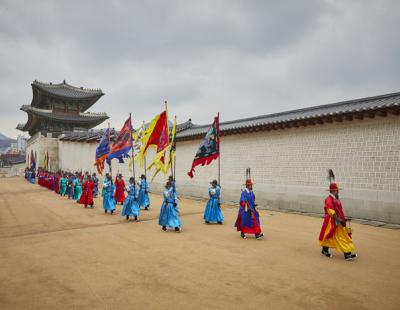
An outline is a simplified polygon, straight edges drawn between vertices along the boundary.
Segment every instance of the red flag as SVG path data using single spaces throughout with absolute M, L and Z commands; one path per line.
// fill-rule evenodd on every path
M 154 126 L 147 141 L 143 151 L 143 154 L 145 154 L 147 150 L 150 145 L 155 145 L 157 148 L 156 154 L 166 148 L 169 144 L 169 137 L 168 126 L 167 113 L 168 112 L 164 111 L 162 113 L 158 115 L 155 119 L 153 119 L 152 124 L 150 124 L 150 126 Z M 148 128 L 151 130 L 151 127 Z M 155 122 L 154 124 L 153 121 Z
M 111 165 L 111 161 L 114 157 L 118 159 L 120 163 L 124 163 L 123 158 L 125 158 L 129 157 L 129 152 L 131 151 L 132 145 L 132 130 L 131 117 L 129 117 L 126 121 L 112 147 L 107 159 L 107 163 Z
M 199 165 L 208 165 L 214 160 L 218 158 L 220 154 L 220 139 L 219 116 L 216 116 L 212 125 L 208 131 L 205 137 L 202 141 L 197 152 L 193 161 L 191 170 L 187 174 L 192 178 L 194 177 L 193 173 L 195 170 L 194 168 Z

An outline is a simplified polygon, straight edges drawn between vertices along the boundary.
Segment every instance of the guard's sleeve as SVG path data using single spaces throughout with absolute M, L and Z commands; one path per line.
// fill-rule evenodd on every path
M 328 198 L 328 199 L 325 200 L 325 209 L 329 216 L 330 214 L 331 218 L 336 212 L 335 211 L 333 203 L 333 200 Z

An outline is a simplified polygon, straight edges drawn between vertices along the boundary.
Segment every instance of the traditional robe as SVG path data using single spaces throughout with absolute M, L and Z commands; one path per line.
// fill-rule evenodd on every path
M 65 196 L 67 188 L 68 179 L 63 177 L 61 179 L 60 177 L 59 184 L 59 193 L 60 195 Z
M 74 196 L 74 178 L 72 177 L 71 176 L 68 180 L 68 190 L 67 188 L 68 194 L 68 199 L 72 198 L 73 200 Z
M 115 193 L 115 197 L 116 203 L 123 203 L 125 200 L 125 195 L 124 191 L 125 187 L 125 183 L 123 179 L 120 179 L 116 178 L 115 183 L 115 189 L 116 187 Z
M 106 188 L 107 182 L 108 182 L 106 177 L 103 177 L 102 184 L 102 194 L 101 194 L 104 199 L 104 196 L 106 192 Z
M 222 214 L 220 206 L 220 196 L 221 190 L 219 186 L 215 187 L 210 187 L 208 191 L 209 197 L 204 213 L 203 218 L 206 222 L 223 222 L 224 220 L 223 214 Z
M 182 224 L 179 216 L 178 205 L 178 200 L 175 192 L 172 186 L 171 188 L 167 189 L 163 192 L 163 203 L 160 211 L 159 220 L 159 225 L 165 227 L 176 228 L 180 228 Z
M 109 211 L 114 211 L 116 207 L 115 203 L 114 194 L 114 185 L 112 181 L 107 181 L 107 182 L 104 186 L 105 190 L 105 194 L 103 200 L 103 207 L 106 212 Z
M 144 179 L 143 178 L 140 182 L 139 188 L 139 203 L 140 207 L 148 208 L 150 205 L 150 200 L 148 192 L 149 187 L 147 181 Z
M 254 192 L 247 189 L 243 190 L 240 199 L 240 205 L 237 218 L 235 225 L 237 231 L 241 231 L 241 233 L 246 234 L 260 234 L 261 232 L 260 222 L 259 218 L 259 214 L 255 206 L 255 197 Z
M 55 178 L 55 184 L 54 191 L 57 193 L 61 192 L 60 191 L 60 181 L 62 178 L 61 176 L 57 174 Z
M 138 191 L 139 193 L 137 186 L 134 184 L 129 184 L 128 191 L 128 195 L 125 200 L 122 211 L 121 212 L 121 216 L 137 216 L 137 218 L 140 214 L 140 208 L 138 202 Z
M 93 192 L 95 185 L 93 181 L 91 180 L 86 180 L 82 185 L 82 194 L 79 200 L 80 205 L 81 204 L 83 204 L 86 206 L 88 205 L 93 206 L 94 202 L 93 201 Z
M 78 179 L 80 178 L 76 178 L 74 182 L 75 187 L 74 190 L 74 197 L 75 195 L 74 199 L 78 202 L 80 199 L 82 192 L 82 185 L 80 180 Z
M 325 199 L 324 212 L 325 214 L 323 224 L 320 232 L 319 239 L 320 245 L 323 247 L 336 248 L 337 251 L 344 253 L 350 253 L 355 251 L 355 249 L 352 241 L 351 234 L 347 231 L 346 227 L 343 227 L 341 223 L 337 222 L 336 221 L 333 216 L 335 215 L 345 222 L 345 215 L 342 206 L 341 201 L 331 194 Z
M 99 180 L 97 176 L 96 176 L 92 178 L 93 181 L 95 186 L 93 192 L 93 196 L 96 197 L 97 197 L 98 193 L 98 186 Z

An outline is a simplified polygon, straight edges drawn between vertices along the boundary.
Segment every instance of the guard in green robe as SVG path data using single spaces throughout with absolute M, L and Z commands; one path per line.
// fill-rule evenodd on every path
M 65 173 L 60 179 L 59 183 L 60 187 L 59 193 L 61 196 L 65 196 L 66 194 L 68 179 Z
M 81 176 L 79 175 L 77 175 L 77 177 L 74 181 L 75 188 L 74 192 L 75 196 L 74 199 L 78 202 L 82 194 L 82 189 Z

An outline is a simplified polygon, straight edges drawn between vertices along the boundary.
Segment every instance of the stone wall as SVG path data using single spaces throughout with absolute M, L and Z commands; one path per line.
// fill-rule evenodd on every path
M 20 164 L 15 164 L 9 167 L 1 168 L 0 169 L 0 177 L 8 177 L 19 176 L 23 176 L 25 175 L 25 171 L 26 163 L 18 163 Z
M 246 167 L 251 168 L 255 191 L 259 205 L 262 207 L 321 213 L 324 198 L 327 194 L 327 169 L 331 168 L 335 172 L 339 186 L 343 188 L 341 195 L 346 212 L 350 216 L 394 223 L 400 223 L 400 117 L 392 117 L 347 121 L 336 123 L 289 129 L 225 136 L 221 138 L 221 180 L 223 201 L 237 203 L 245 176 Z M 177 159 L 176 176 L 179 194 L 187 196 L 206 198 L 209 182 L 218 176 L 218 162 L 214 162 L 209 166 L 197 167 L 194 178 L 190 179 L 187 175 L 200 140 L 179 142 L 177 146 Z M 97 143 L 86 143 L 58 141 L 60 169 L 72 171 L 95 171 L 93 164 Z M 121 164 L 113 160 L 113 172 L 123 174 L 127 180 L 131 174 L 127 163 Z M 160 192 L 167 176 L 159 175 L 151 185 L 153 191 Z M 136 163 L 136 176 L 144 172 Z M 152 162 L 150 153 L 146 163 Z

